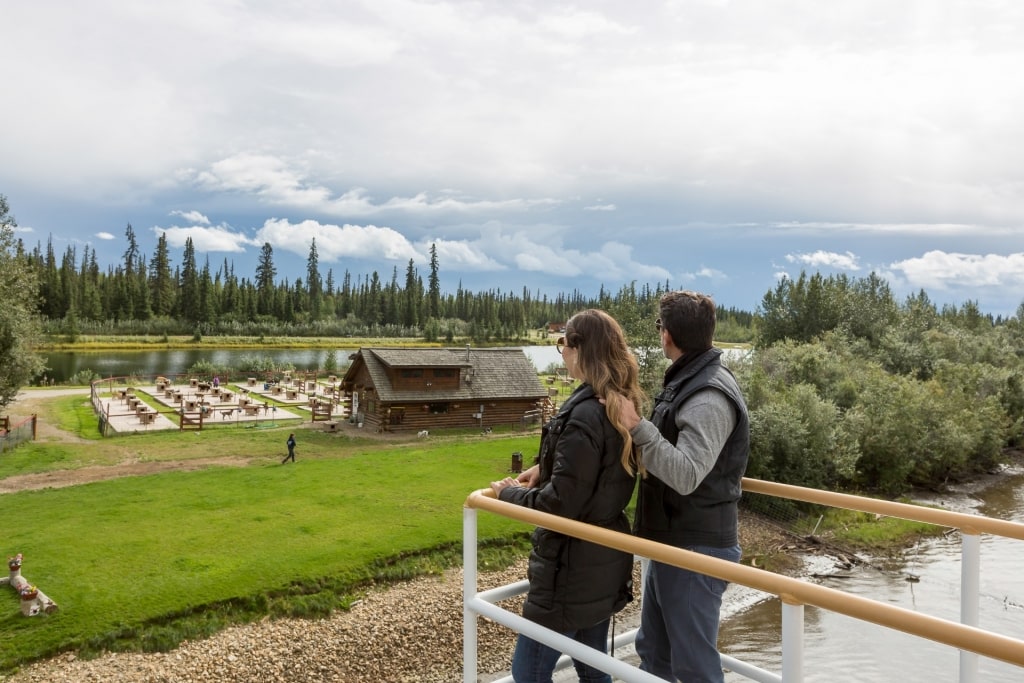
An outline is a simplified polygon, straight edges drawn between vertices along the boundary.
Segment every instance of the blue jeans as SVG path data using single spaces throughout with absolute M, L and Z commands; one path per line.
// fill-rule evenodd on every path
M 635 641 L 635 649 L 641 660 L 641 669 L 665 680 L 689 683 L 723 683 L 724 677 L 717 645 L 722 597 L 729 582 L 651 560 L 646 574 L 640 626 Z M 721 559 L 738 562 L 741 555 L 740 547 L 720 548 L 693 545 L 685 549 Z
M 561 652 L 521 634 L 518 637 L 513 655 L 511 672 L 515 683 L 551 683 L 553 673 Z M 594 626 L 561 634 L 603 652 L 608 653 L 607 637 L 610 620 L 606 620 Z M 610 675 L 583 662 L 574 659 L 574 664 L 580 683 L 611 683 L 612 679 Z

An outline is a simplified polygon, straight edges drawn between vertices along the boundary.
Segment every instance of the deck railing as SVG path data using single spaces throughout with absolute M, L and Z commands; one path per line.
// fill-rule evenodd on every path
M 527 591 L 526 581 L 484 592 L 477 591 L 477 510 L 483 510 L 620 550 L 743 585 L 779 597 L 782 604 L 782 675 L 764 670 L 723 654 L 723 665 L 753 681 L 803 683 L 804 605 L 810 605 L 928 639 L 960 650 L 959 683 L 977 683 L 979 654 L 1021 667 L 1024 679 L 1024 641 L 978 628 L 980 555 L 980 534 L 987 533 L 1024 541 L 1024 524 L 986 517 L 744 478 L 744 491 L 890 516 L 954 528 L 962 531 L 961 622 L 954 622 L 801 580 L 749 567 L 496 500 L 489 488 L 473 492 L 466 500 L 463 517 L 464 605 L 464 683 L 477 682 L 477 617 L 484 616 L 605 671 L 626 682 L 653 683 L 660 680 L 626 662 L 584 646 L 499 607 L 496 602 Z M 636 630 L 616 637 L 612 650 L 632 642 Z

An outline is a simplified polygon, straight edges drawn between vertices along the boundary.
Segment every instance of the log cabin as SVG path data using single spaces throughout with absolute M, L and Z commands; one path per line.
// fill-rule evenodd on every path
M 535 368 L 520 348 L 473 349 L 467 348 L 399 348 L 363 347 L 350 357 L 352 361 L 342 381 L 342 389 L 352 400 L 353 419 L 376 431 L 418 431 L 448 428 L 487 428 L 497 426 L 521 427 L 541 423 L 551 416 L 553 406 Z

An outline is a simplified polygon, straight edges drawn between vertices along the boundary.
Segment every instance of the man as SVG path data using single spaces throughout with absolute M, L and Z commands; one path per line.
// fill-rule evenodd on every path
M 641 419 L 629 401 L 616 399 L 648 474 L 640 483 L 634 531 L 639 536 L 707 555 L 736 562 L 740 559 L 737 506 L 749 453 L 749 422 L 744 398 L 732 373 L 721 364 L 721 350 L 712 347 L 717 312 L 712 298 L 689 290 L 666 293 L 659 302 L 660 318 L 656 321 L 664 354 L 671 362 L 649 420 Z M 647 570 L 641 620 L 635 643 L 642 669 L 668 681 L 720 683 L 724 678 L 717 646 L 721 601 L 728 582 L 651 560 Z
M 288 455 L 282 460 L 282 464 L 284 464 L 290 459 L 294 464 L 295 460 L 295 452 L 296 442 L 295 438 L 294 433 L 290 433 L 286 443 L 288 450 Z

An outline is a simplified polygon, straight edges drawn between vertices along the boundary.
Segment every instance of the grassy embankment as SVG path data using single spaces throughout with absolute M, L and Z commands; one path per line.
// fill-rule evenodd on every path
M 507 473 L 512 450 L 535 451 L 537 435 L 457 436 L 425 442 L 385 443 L 310 430 L 299 431 L 298 463 L 280 465 L 287 430 L 238 430 L 192 433 L 164 432 L 77 444 L 36 442 L 20 447 L 0 460 L 0 476 L 134 460 L 173 460 L 217 456 L 247 457 L 250 465 L 121 478 L 71 487 L 5 494 L 0 500 L 12 520 L 3 539 L 7 554 L 24 553 L 23 575 L 61 606 L 55 614 L 22 618 L 13 595 L 0 610 L 0 671 L 68 649 L 165 649 L 185 638 L 201 637 L 230 623 L 271 615 L 319 616 L 348 605 L 370 581 L 394 581 L 460 563 L 461 505 L 468 493 Z M 495 544 L 482 564 L 501 564 L 523 554 L 524 526 L 489 514 L 480 516 L 480 541 Z

